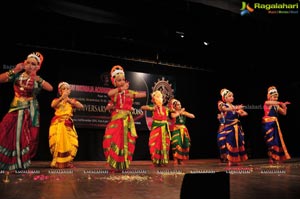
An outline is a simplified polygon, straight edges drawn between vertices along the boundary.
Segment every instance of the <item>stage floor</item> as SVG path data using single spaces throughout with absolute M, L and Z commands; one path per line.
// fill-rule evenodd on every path
M 80 161 L 74 162 L 75 168 L 69 169 L 53 169 L 49 168 L 50 162 L 44 161 L 33 161 L 30 169 L 9 175 L 8 182 L 1 181 L 0 186 L 0 199 L 14 199 L 18 198 L 27 199 L 110 199 L 175 199 L 192 198 L 191 196 L 183 197 L 188 192 L 195 198 L 212 198 L 223 195 L 222 199 L 228 198 L 233 199 L 268 199 L 299 198 L 300 194 L 300 158 L 294 158 L 281 164 L 268 164 L 268 159 L 250 159 L 238 166 L 233 166 L 229 167 L 224 163 L 220 163 L 215 159 L 205 159 L 189 160 L 183 165 L 174 166 L 172 160 L 167 167 L 153 167 L 150 161 L 133 161 L 129 169 L 120 173 L 113 173 L 105 167 L 105 161 Z M 4 172 L 0 171 L 1 178 L 4 179 Z M 215 174 L 226 174 L 219 176 Z M 225 191 L 228 186 L 228 193 Z

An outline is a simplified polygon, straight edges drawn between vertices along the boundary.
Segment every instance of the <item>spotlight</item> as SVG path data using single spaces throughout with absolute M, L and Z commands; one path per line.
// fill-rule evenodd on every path
M 178 31 L 176 31 L 176 33 L 180 38 L 184 38 L 184 32 Z

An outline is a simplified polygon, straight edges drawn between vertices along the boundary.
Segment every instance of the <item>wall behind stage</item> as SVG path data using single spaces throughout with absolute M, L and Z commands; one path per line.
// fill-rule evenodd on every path
M 175 98 L 179 99 L 186 110 L 195 114 L 196 119 L 188 119 L 186 124 L 189 130 L 192 142 L 190 154 L 190 159 L 213 158 L 218 159 L 218 150 L 216 140 L 218 125 L 217 116 L 217 101 L 221 98 L 219 93 L 222 88 L 227 88 L 234 93 L 235 104 L 244 104 L 249 115 L 241 119 L 244 131 L 247 150 L 250 158 L 267 158 L 265 145 L 263 141 L 263 135 L 261 131 L 261 118 L 263 114 L 262 106 L 266 96 L 266 91 L 269 86 L 274 85 L 278 88 L 280 101 L 289 101 L 293 104 L 288 106 L 288 114 L 279 118 L 286 145 L 292 157 L 300 157 L 300 150 L 298 142 L 295 137 L 300 130 L 299 121 L 300 103 L 300 80 L 292 74 L 280 75 L 271 73 L 249 72 L 244 67 L 237 73 L 229 68 L 219 73 L 165 66 L 106 57 L 92 54 L 83 54 L 72 52 L 24 47 L 8 48 L 4 55 L 0 59 L 2 73 L 19 62 L 23 61 L 28 54 L 33 51 L 41 51 L 46 59 L 38 74 L 51 83 L 56 89 L 52 92 L 42 91 L 38 98 L 41 106 L 41 125 L 39 149 L 36 160 L 51 161 L 51 156 L 49 151 L 48 136 L 48 130 L 54 111 L 50 106 L 51 100 L 57 96 L 57 86 L 60 81 L 66 81 L 71 84 L 82 85 L 98 85 L 102 74 L 109 71 L 113 65 L 120 64 L 127 71 L 146 73 L 162 76 L 172 76 L 176 81 L 176 87 Z M 102 140 L 104 133 L 104 129 L 78 128 L 77 129 L 79 137 L 79 149 L 75 160 L 104 160 L 102 145 Z M 150 160 L 148 146 L 149 130 L 140 130 L 138 136 L 134 160 Z M 13 96 L 11 83 L 0 84 L 0 117 L 2 118 L 7 111 Z

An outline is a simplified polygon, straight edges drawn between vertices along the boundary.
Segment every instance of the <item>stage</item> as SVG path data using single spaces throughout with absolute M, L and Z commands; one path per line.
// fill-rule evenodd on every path
M 221 163 L 216 159 L 205 159 L 189 160 L 183 165 L 173 165 L 173 161 L 166 167 L 153 167 L 150 161 L 132 161 L 130 169 L 120 172 L 111 172 L 105 165 L 105 161 L 80 161 L 74 162 L 74 168 L 70 169 L 51 169 L 49 166 L 50 162 L 44 161 L 33 161 L 30 169 L 21 171 L 11 174 L 6 179 L 3 171 L 1 171 L 0 196 L 1 199 L 12 199 L 16 198 L 29 199 L 81 199 L 85 198 L 92 199 L 171 199 L 219 197 L 234 199 L 268 199 L 299 198 L 300 194 L 300 158 L 293 158 L 281 164 L 268 164 L 268 159 L 250 159 L 238 166 L 234 166 L 228 167 L 226 163 Z

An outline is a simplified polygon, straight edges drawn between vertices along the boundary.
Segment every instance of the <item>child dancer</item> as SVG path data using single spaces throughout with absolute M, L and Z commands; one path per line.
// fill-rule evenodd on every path
M 264 103 L 264 115 L 262 119 L 262 127 L 263 131 L 265 134 L 264 139 L 266 144 L 268 148 L 269 163 L 271 163 L 271 164 L 275 161 L 281 161 L 286 160 L 291 158 L 287 150 L 279 124 L 278 119 L 278 114 L 285 115 L 287 114 L 287 106 L 285 106 L 291 103 L 287 101 L 285 102 L 279 102 L 278 100 L 279 94 L 275 86 L 272 86 L 268 88 L 267 95 L 267 99 Z
M 172 135 L 171 140 L 171 147 L 174 161 L 174 165 L 183 164 L 183 161 L 189 159 L 189 154 L 191 143 L 191 141 L 189 133 L 187 127 L 185 126 L 186 118 L 195 118 L 195 115 L 186 111 L 185 108 L 181 108 L 181 103 L 180 101 L 176 99 L 172 99 L 169 104 L 172 111 L 171 113 L 172 123 L 170 126 L 171 134 Z
M 119 65 L 115 65 L 111 70 L 111 79 L 112 83 L 115 87 L 108 92 L 108 96 L 110 97 L 110 101 L 107 105 L 106 109 L 111 112 L 111 121 L 107 124 L 103 141 L 103 145 L 104 153 L 107 163 L 111 168 L 118 171 L 121 170 L 128 169 L 134 153 L 135 147 L 135 142 L 138 136 L 136 130 L 135 125 L 131 111 L 134 99 L 146 97 L 146 93 L 134 91 L 129 89 L 129 83 L 125 79 L 125 74 L 123 68 Z
M 170 141 L 171 135 L 169 127 L 168 119 L 169 113 L 169 108 L 164 106 L 163 105 L 163 98 L 162 94 L 158 89 L 151 94 L 153 104 L 149 105 L 145 105 L 141 107 L 142 110 L 151 111 L 152 111 L 152 116 L 153 120 L 148 144 L 152 162 L 154 166 L 167 166 L 169 162 L 169 157 Z
M 69 97 L 71 93 L 70 85 L 66 82 L 60 82 L 58 86 L 58 92 L 60 97 L 52 100 L 51 107 L 55 109 L 55 114 L 51 121 L 49 129 L 49 143 L 50 151 L 52 156 L 52 160 L 50 166 L 53 168 L 68 168 L 73 167 L 73 160 L 77 154 L 78 146 L 78 136 L 72 119 L 73 113 L 74 108 L 80 109 L 84 107 L 78 100 Z
M 217 141 L 220 152 L 220 158 L 221 162 L 228 162 L 229 167 L 233 164 L 238 164 L 242 161 L 246 161 L 248 158 L 245 148 L 244 133 L 241 123 L 239 119 L 240 116 L 248 116 L 247 112 L 243 110 L 243 105 L 234 105 L 232 104 L 234 100 L 234 96 L 232 92 L 225 88 L 220 91 L 222 100 L 218 102 L 218 108 L 221 114 L 224 118 L 224 123 L 221 123 L 219 129 L 217 136 Z

